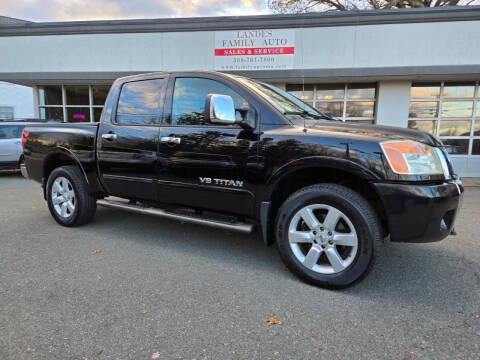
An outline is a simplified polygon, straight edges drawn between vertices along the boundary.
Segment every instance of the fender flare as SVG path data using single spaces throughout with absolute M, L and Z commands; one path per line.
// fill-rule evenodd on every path
M 293 160 L 283 165 L 272 174 L 267 181 L 266 186 L 267 192 L 266 190 L 264 201 L 269 201 L 278 184 L 287 176 L 291 175 L 293 173 L 303 169 L 312 168 L 332 168 L 347 172 L 360 178 L 367 180 L 381 180 L 380 176 L 364 166 L 356 162 L 346 159 L 324 156 L 310 156 Z
M 293 160 L 285 164 L 276 170 L 269 178 L 266 183 L 266 189 L 264 198 L 259 200 L 259 211 L 260 223 L 262 231 L 262 238 L 267 246 L 273 244 L 274 240 L 269 229 L 273 225 L 271 217 L 272 196 L 279 183 L 291 174 L 304 169 L 313 168 L 332 168 L 344 171 L 363 179 L 368 180 L 381 180 L 380 176 L 364 166 L 350 160 L 324 156 L 311 156 Z
M 56 146 L 52 151 L 48 153 L 44 160 L 43 164 L 45 167 L 45 163 L 52 157 L 58 155 L 65 155 L 73 160 L 77 166 L 78 166 L 82 173 L 88 185 L 90 185 L 90 183 L 85 171 L 85 170 L 82 164 L 76 155 L 70 150 L 66 148 L 61 146 Z M 41 174 L 45 175 L 43 172 Z
M 46 198 L 46 186 L 47 178 L 45 172 L 45 164 L 53 157 L 58 155 L 62 155 L 67 157 L 73 161 L 75 165 L 79 168 L 81 172 L 89 190 L 92 191 L 96 191 L 100 189 L 98 184 L 93 184 L 89 178 L 86 171 L 84 166 L 77 156 L 69 149 L 61 146 L 57 146 L 49 152 L 45 157 L 43 161 L 42 178 L 42 184 L 45 200 Z

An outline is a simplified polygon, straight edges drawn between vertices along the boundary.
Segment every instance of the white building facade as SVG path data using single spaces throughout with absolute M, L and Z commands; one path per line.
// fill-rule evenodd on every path
M 157 71 L 196 70 L 214 70 L 235 73 L 266 81 L 284 88 L 320 110 L 347 121 L 372 123 L 420 129 L 440 137 L 449 148 L 457 170 L 463 176 L 480 176 L 480 7 L 454 7 L 439 9 L 421 9 L 233 17 L 13 24 L 0 25 L 0 47 L 6 51 L 0 59 L 0 80 L 28 86 L 33 89 L 32 111 L 36 117 L 66 121 L 97 121 L 110 85 L 116 77 L 130 74 Z

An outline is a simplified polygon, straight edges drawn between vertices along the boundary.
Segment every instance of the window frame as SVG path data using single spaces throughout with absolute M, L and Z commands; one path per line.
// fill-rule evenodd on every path
M 172 124 L 173 100 L 176 80 L 182 78 L 196 78 L 214 81 L 218 82 L 234 91 L 240 96 L 245 99 L 255 112 L 255 122 L 254 131 L 257 131 L 260 123 L 260 114 L 257 107 L 253 102 L 250 94 L 238 84 L 233 81 L 231 82 L 221 77 L 213 76 L 209 76 L 205 74 L 191 73 L 181 73 L 179 74 L 171 74 L 168 83 L 167 93 L 164 104 L 164 114 L 162 122 L 162 126 L 167 127 L 175 127 L 184 128 L 188 127 L 196 129 L 225 129 L 243 131 L 240 125 L 236 124 L 220 125 L 222 124 L 213 123 L 210 125 L 184 125 Z
M 410 112 L 407 121 L 407 127 L 411 129 L 408 125 L 410 121 L 415 121 L 419 122 L 432 120 L 436 121 L 435 133 L 433 135 L 445 140 L 468 140 L 468 152 L 465 154 L 448 154 L 452 157 L 458 158 L 473 157 L 480 157 L 480 154 L 472 154 L 474 140 L 480 140 L 480 135 L 475 135 L 475 120 L 480 121 L 480 116 L 476 116 L 480 103 L 480 81 L 467 81 L 463 82 L 455 81 L 441 81 L 433 82 L 429 81 L 424 83 L 420 82 L 413 82 L 410 87 L 410 89 L 416 86 L 418 87 L 436 84 L 440 87 L 439 96 L 434 98 L 413 98 L 410 90 L 409 108 L 412 102 L 437 102 L 438 111 L 437 116 L 429 118 L 410 117 Z M 464 102 L 466 101 L 472 102 L 472 115 L 468 117 L 442 117 L 442 107 L 444 102 Z M 450 135 L 444 136 L 440 135 L 440 129 L 443 120 L 446 121 L 470 121 L 470 131 L 468 136 Z M 462 86 L 462 83 L 471 83 L 474 87 L 473 97 L 444 97 L 445 87 L 454 86 Z
M 168 77 L 165 76 L 161 77 L 157 77 L 134 79 L 127 81 L 122 82 L 117 90 L 115 102 L 110 120 L 111 124 L 118 126 L 128 126 L 126 127 L 139 126 L 158 127 L 162 126 L 163 120 L 163 114 L 165 111 L 165 103 L 164 101 L 165 97 L 166 89 L 168 85 Z M 162 80 L 163 83 L 159 98 L 159 102 L 155 118 L 156 120 L 154 124 L 121 124 L 117 122 L 117 113 L 120 97 L 124 86 L 130 83 L 144 81 L 150 81 L 152 80 Z
M 88 84 L 89 90 L 89 103 L 82 105 L 68 105 L 67 102 L 66 91 L 66 87 L 77 86 L 85 86 L 85 84 L 52 84 L 38 85 L 35 90 L 37 99 L 36 102 L 36 108 L 38 112 L 38 116 L 40 117 L 40 110 L 48 108 L 57 108 L 62 109 L 62 123 L 69 123 L 67 109 L 70 108 L 89 108 L 89 114 L 90 122 L 83 121 L 82 123 L 91 123 L 95 122 L 94 115 L 94 109 L 99 108 L 103 109 L 105 104 L 103 105 L 95 105 L 93 102 L 93 88 L 97 86 L 108 86 L 112 87 L 113 83 L 109 85 L 107 84 Z M 57 86 L 61 88 L 61 93 L 62 103 L 57 105 L 40 105 L 40 86 Z M 101 118 L 97 121 L 100 122 Z M 70 122 L 73 123 L 78 123 L 76 122 Z
M 342 116 L 337 116 L 326 113 L 329 115 L 337 118 L 344 122 L 358 123 L 361 124 L 367 122 L 371 124 L 376 124 L 376 117 L 378 98 L 378 83 L 339 83 L 336 89 L 343 89 L 343 97 L 328 99 L 323 99 L 317 98 L 317 91 L 326 90 L 321 87 L 328 86 L 335 87 L 336 83 L 319 83 L 313 85 L 313 100 L 302 100 L 314 108 L 318 111 L 325 113 L 324 111 L 316 107 L 317 103 L 328 104 L 326 103 L 342 104 Z M 347 117 L 347 104 L 358 103 L 363 103 L 365 102 L 373 102 L 373 113 L 371 117 Z M 348 90 L 357 85 L 370 85 L 370 88 L 374 88 L 374 98 L 350 98 L 348 95 Z M 297 84 L 286 84 L 286 88 L 289 85 L 299 85 Z
M 6 108 L 10 109 L 12 114 L 12 118 L 0 119 L 0 121 L 7 121 L 14 120 L 15 118 L 15 110 L 16 112 L 15 106 L 11 105 L 0 105 L 0 108 Z

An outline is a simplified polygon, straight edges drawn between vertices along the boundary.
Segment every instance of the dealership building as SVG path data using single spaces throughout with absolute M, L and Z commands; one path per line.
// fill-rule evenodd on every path
M 3 50 L 0 62 L 0 117 L 33 117 L 66 121 L 98 121 L 107 92 L 115 78 L 131 74 L 157 71 L 214 70 L 244 75 L 276 85 L 294 94 L 321 111 L 347 121 L 407 127 L 426 131 L 439 136 L 448 147 L 457 170 L 463 176 L 480 176 L 480 7 L 469 6 L 432 9 L 415 9 L 230 17 L 39 23 L 15 21 L 0 22 L 0 46 Z

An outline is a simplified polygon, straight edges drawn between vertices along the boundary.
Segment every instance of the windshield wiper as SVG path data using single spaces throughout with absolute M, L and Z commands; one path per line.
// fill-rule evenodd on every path
M 318 119 L 335 120 L 335 119 L 327 115 L 323 114 L 317 114 L 319 115 L 306 111 L 307 110 L 303 111 L 286 111 L 285 110 L 284 115 L 297 115 L 305 118 L 306 117 L 311 117 L 314 119 Z

